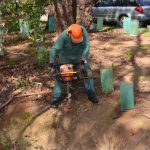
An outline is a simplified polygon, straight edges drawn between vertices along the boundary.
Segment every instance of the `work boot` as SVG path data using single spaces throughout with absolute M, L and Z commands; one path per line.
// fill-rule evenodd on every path
M 98 104 L 99 101 L 98 101 L 97 97 L 88 97 L 89 100 L 94 104 Z
M 61 102 L 62 98 L 61 100 L 61 97 L 53 97 L 50 103 L 50 105 L 57 108 Z

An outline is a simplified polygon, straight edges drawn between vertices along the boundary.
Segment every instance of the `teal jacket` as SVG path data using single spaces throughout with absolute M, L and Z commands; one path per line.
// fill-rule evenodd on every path
M 60 63 L 75 63 L 80 61 L 82 57 L 86 58 L 88 61 L 89 57 L 89 52 L 90 46 L 89 41 L 88 34 L 85 28 L 83 27 L 82 26 L 83 30 L 83 41 L 80 43 L 72 43 L 71 39 L 70 38 L 67 34 L 67 29 L 63 31 L 56 41 L 55 43 L 52 47 L 50 51 L 50 63 L 54 63 L 55 56 L 58 55 Z

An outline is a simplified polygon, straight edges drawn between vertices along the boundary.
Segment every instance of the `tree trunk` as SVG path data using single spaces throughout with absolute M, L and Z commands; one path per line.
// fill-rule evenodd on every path
M 55 16 L 56 26 L 56 30 L 59 32 L 63 31 L 66 28 L 74 22 L 75 18 L 75 11 L 73 14 L 73 2 L 75 5 L 76 0 L 61 0 L 58 2 L 54 3 L 54 4 L 49 6 L 49 15 L 51 15 Z
M 59 1 L 54 3 L 54 4 L 49 6 L 49 15 L 51 15 L 55 16 L 56 24 L 56 30 L 61 32 L 62 31 L 70 25 L 75 22 L 81 25 L 82 25 L 88 29 L 91 21 L 92 20 L 91 11 L 92 5 L 98 0 L 59 0 Z
M 72 12 L 73 18 L 73 22 L 76 23 L 77 10 L 77 0 L 72 0 Z
M 77 18 L 76 22 L 80 24 L 81 25 L 82 25 L 88 29 L 91 21 L 92 20 L 91 9 L 95 1 L 96 0 L 77 0 Z

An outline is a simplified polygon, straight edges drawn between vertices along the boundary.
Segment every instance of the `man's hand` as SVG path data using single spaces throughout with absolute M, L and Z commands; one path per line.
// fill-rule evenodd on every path
M 53 63 L 49 63 L 49 67 L 48 67 L 51 73 L 53 74 L 55 70 L 54 68 L 54 64 Z

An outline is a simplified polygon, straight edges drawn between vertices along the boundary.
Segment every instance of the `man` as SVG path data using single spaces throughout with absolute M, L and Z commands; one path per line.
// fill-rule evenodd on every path
M 86 30 L 83 26 L 81 26 L 78 24 L 71 24 L 68 29 L 64 30 L 59 37 L 51 49 L 50 54 L 50 66 L 53 71 L 53 66 L 56 55 L 58 55 L 60 63 L 63 64 L 76 63 L 82 60 L 85 64 L 88 77 L 90 77 L 92 76 L 92 72 L 89 63 L 89 52 L 90 46 L 89 41 L 88 34 Z M 94 87 L 94 83 L 93 79 L 89 78 L 91 79 L 85 79 L 84 82 L 85 87 L 87 95 L 89 100 L 94 103 L 98 103 L 98 100 L 95 91 Z M 55 81 L 55 84 L 53 92 L 53 96 L 51 102 L 52 105 L 57 105 L 59 104 L 61 100 L 62 88 L 62 83 L 58 81 Z

